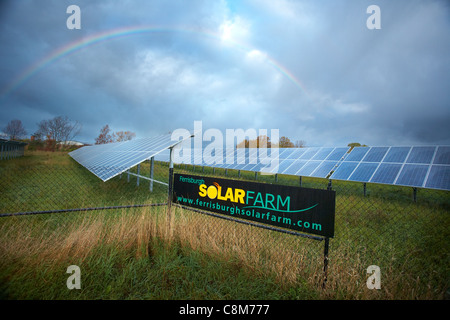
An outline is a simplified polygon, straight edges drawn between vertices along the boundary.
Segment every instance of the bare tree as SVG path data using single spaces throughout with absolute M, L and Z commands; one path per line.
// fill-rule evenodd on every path
M 113 134 L 113 137 L 115 137 L 115 141 L 119 142 L 132 140 L 136 135 L 134 132 L 128 131 L 118 131 Z
M 57 144 L 61 144 L 65 147 L 69 141 L 74 139 L 79 133 L 81 129 L 81 125 L 78 121 L 73 122 L 66 116 L 59 116 L 49 120 L 42 120 L 38 125 L 38 130 L 36 134 L 39 137 L 47 137 L 48 140 L 53 140 Z
M 297 140 L 295 143 L 295 147 L 298 148 L 304 148 L 306 145 L 306 141 L 302 140 Z
M 27 134 L 20 120 L 11 120 L 8 124 L 4 129 L 4 132 L 9 136 L 11 140 L 16 140 L 23 137 Z
M 113 142 L 113 138 L 110 133 L 110 129 L 108 124 L 106 124 L 101 130 L 100 134 L 99 135 L 95 140 L 95 144 L 104 144 Z
M 136 135 L 134 132 L 128 131 L 121 131 L 115 132 L 111 134 L 110 133 L 111 130 L 108 124 L 101 129 L 99 136 L 95 139 L 95 144 L 104 144 L 114 142 L 120 142 L 132 140 Z

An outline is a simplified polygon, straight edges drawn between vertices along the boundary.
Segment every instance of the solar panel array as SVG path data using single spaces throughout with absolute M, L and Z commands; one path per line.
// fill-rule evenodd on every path
M 106 181 L 122 173 L 144 161 L 151 158 L 172 147 L 178 144 L 181 141 L 172 141 L 170 134 L 156 137 L 132 140 L 128 141 L 96 145 L 83 147 L 68 154 L 75 160 L 102 180 Z
M 175 156 L 174 162 L 205 166 L 210 166 L 218 168 L 259 172 L 274 173 L 292 175 L 318 177 L 326 177 L 329 173 L 343 158 L 350 148 L 346 147 L 341 148 L 287 148 L 271 149 L 241 148 L 229 150 L 215 150 L 210 154 L 200 149 L 192 149 L 190 158 L 184 158 L 179 162 Z M 162 161 L 167 161 L 168 157 L 161 158 Z M 220 159 L 219 163 L 214 161 Z
M 376 183 L 437 189 L 450 190 L 450 146 L 412 146 L 410 147 L 361 147 L 355 148 L 344 158 L 335 171 L 331 174 L 330 179 Z
M 399 146 L 359 147 L 284 148 L 274 149 L 240 148 L 222 149 L 210 148 L 206 146 L 201 149 L 191 149 L 189 140 L 183 141 L 172 141 L 171 135 L 165 135 L 154 138 L 141 139 L 122 142 L 84 147 L 69 153 L 73 158 L 104 181 L 108 180 L 121 173 L 152 157 L 159 161 L 169 162 L 169 148 L 180 143 L 174 157 L 174 163 L 181 163 L 227 169 L 269 173 L 350 181 L 450 190 L 450 146 Z
M 270 159 L 274 157 L 270 150 L 256 149 L 213 150 L 212 152 L 205 152 L 205 149 L 190 149 L 191 156 L 178 163 L 184 163 L 219 168 L 290 175 L 372 183 L 407 186 L 436 189 L 450 190 L 450 146 L 382 146 L 380 147 L 357 147 L 352 149 L 348 147 L 296 148 L 279 148 L 278 153 L 278 160 L 274 166 L 270 166 Z M 160 157 L 160 161 L 168 161 L 168 155 Z M 227 156 L 233 160 L 228 164 Z M 216 163 L 214 159 L 222 159 Z

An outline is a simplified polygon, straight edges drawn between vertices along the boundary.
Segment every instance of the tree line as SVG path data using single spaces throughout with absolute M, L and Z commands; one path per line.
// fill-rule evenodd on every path
M 115 142 L 119 142 L 132 140 L 136 135 L 134 132 L 128 131 L 119 131 L 111 133 L 111 129 L 110 129 L 108 124 L 106 124 L 101 130 L 99 135 L 95 140 L 95 144 L 103 144 Z
M 269 148 L 273 147 L 284 148 L 301 148 L 306 147 L 306 142 L 303 140 L 297 140 L 293 143 L 287 136 L 283 136 L 279 139 L 278 144 L 271 142 L 270 137 L 264 135 L 260 135 L 255 139 L 249 140 L 251 139 L 245 139 L 241 142 L 237 144 L 236 148 L 256 148 L 265 147 Z
M 81 124 L 77 121 L 72 121 L 66 116 L 58 116 L 48 120 L 43 120 L 38 123 L 38 129 L 31 137 L 29 145 L 29 149 L 33 149 L 51 151 L 58 149 L 66 149 L 71 146 L 70 143 L 81 132 Z M 258 148 L 262 147 L 297 148 L 305 148 L 307 143 L 303 140 L 297 140 L 293 143 L 288 137 L 283 136 L 279 139 L 278 144 L 272 143 L 267 135 L 261 135 L 254 139 L 245 139 L 241 142 L 237 144 L 236 148 Z M 95 144 L 103 144 L 115 142 L 119 142 L 132 140 L 137 135 L 133 132 L 129 131 L 120 131 L 112 132 L 108 124 L 101 128 L 99 136 L 95 140 Z M 22 140 L 26 137 L 27 133 L 20 120 L 14 119 L 9 122 L 3 129 L 4 133 L 11 140 Z M 366 147 L 367 145 L 356 142 L 348 143 L 348 147 Z
M 79 122 L 70 120 L 67 116 L 57 116 L 51 119 L 41 121 L 37 124 L 38 128 L 37 131 L 31 135 L 28 148 L 32 150 L 39 150 L 54 151 L 57 149 L 65 149 L 69 146 L 69 142 L 75 138 L 79 133 L 81 129 L 81 125 Z M 21 120 L 15 119 L 9 122 L 6 127 L 3 128 L 4 133 L 11 140 L 27 140 L 26 138 L 27 132 L 22 124 Z
M 248 140 L 250 139 L 245 139 L 241 142 L 237 144 L 236 148 L 269 148 L 273 147 L 284 148 L 306 148 L 306 141 L 302 140 L 297 140 L 293 143 L 287 136 L 282 136 L 279 140 L 278 144 L 272 143 L 269 136 L 264 135 L 260 135 L 256 139 Z M 347 146 L 352 148 L 357 147 L 367 147 L 366 143 L 365 145 L 358 142 L 350 142 Z
M 78 121 L 72 121 L 66 116 L 58 116 L 51 119 L 41 121 L 37 123 L 38 129 L 31 136 L 29 140 L 27 138 L 27 133 L 21 121 L 17 119 L 11 120 L 3 129 L 3 134 L 10 140 L 20 140 L 28 142 L 28 150 L 42 150 L 46 151 L 65 150 L 73 148 L 72 142 L 80 132 L 82 127 Z M 102 144 L 114 142 L 128 141 L 134 138 L 136 134 L 130 131 L 121 131 L 111 132 L 109 125 L 105 125 L 100 131 L 99 135 L 95 140 L 95 144 Z

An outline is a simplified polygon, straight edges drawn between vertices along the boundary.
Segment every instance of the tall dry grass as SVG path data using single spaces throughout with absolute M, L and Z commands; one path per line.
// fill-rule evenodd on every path
M 366 269 L 370 264 L 365 254 L 357 252 L 350 244 L 335 244 L 331 240 L 327 287 L 323 290 L 321 286 L 323 279 L 323 243 L 273 232 L 199 214 L 173 206 L 169 215 L 166 207 L 148 207 L 134 210 L 106 211 L 66 215 L 13 217 L 3 218 L 0 222 L 0 268 L 5 269 L 14 264 L 14 273 L 21 273 L 39 266 L 43 263 L 49 266 L 66 266 L 74 262 L 81 263 L 111 252 L 139 259 L 150 258 L 156 246 L 163 244 L 169 247 L 174 245 L 234 264 L 240 268 L 244 268 L 256 277 L 274 276 L 283 288 L 290 290 L 309 288 L 315 298 L 334 299 L 398 299 L 435 298 L 436 294 L 432 288 L 424 293 L 423 286 L 419 279 L 412 279 L 408 273 L 399 271 L 399 267 L 395 265 L 395 255 L 386 259 L 393 262 L 382 266 L 382 290 L 368 290 L 365 283 L 367 278 Z

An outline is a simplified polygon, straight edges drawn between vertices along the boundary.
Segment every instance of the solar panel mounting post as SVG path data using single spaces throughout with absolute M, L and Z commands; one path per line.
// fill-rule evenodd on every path
M 173 189 L 173 147 L 170 147 L 170 155 L 169 170 L 169 174 L 168 201 L 168 216 L 170 222 L 171 210 L 172 201 Z
M 138 164 L 137 167 L 137 180 L 136 185 L 139 186 L 140 171 L 140 164 Z
M 153 183 L 154 167 L 154 157 L 155 156 L 151 157 L 150 164 L 150 186 L 149 188 L 151 193 L 153 190 Z

